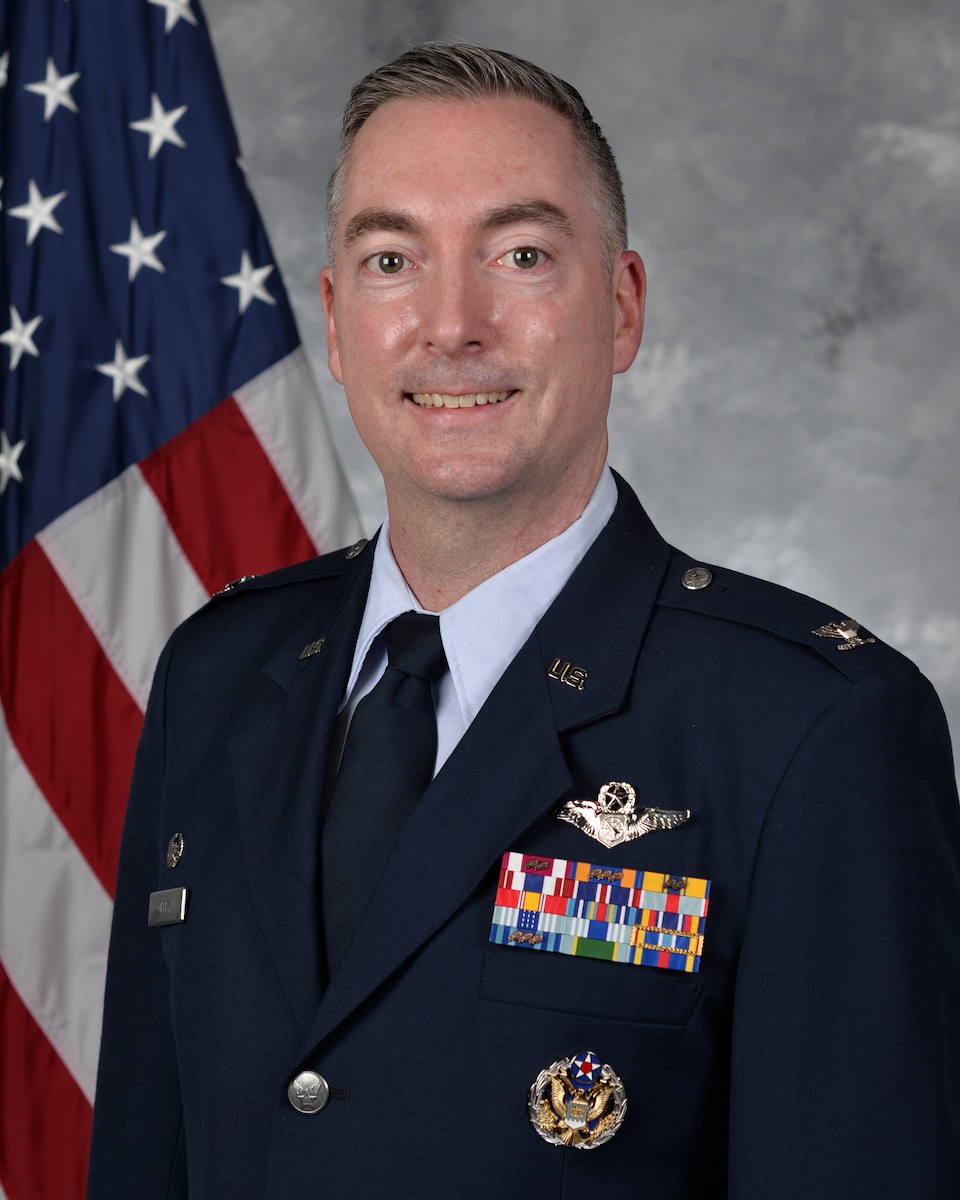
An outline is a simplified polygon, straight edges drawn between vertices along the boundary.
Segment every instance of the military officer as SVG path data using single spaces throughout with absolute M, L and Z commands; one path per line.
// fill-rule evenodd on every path
M 645 285 L 642 260 L 627 248 L 622 188 L 611 151 L 576 90 L 528 62 L 481 47 L 426 44 L 364 78 L 352 92 L 329 196 L 329 265 L 321 275 L 330 365 L 385 482 L 389 518 L 373 542 L 237 585 L 176 632 L 159 662 L 131 793 L 116 902 L 89 1186 L 92 1200 L 399 1196 L 669 1197 L 673 1200 L 954 1199 L 959 1191 L 960 821 L 949 745 L 937 699 L 914 667 L 847 617 L 809 599 L 689 558 L 660 539 L 629 487 L 606 466 L 611 377 L 631 366 L 642 337 Z

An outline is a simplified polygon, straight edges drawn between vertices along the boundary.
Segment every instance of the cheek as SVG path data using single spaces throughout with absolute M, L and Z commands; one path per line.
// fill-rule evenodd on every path
M 391 356 L 398 356 L 405 352 L 416 340 L 420 324 L 419 320 L 412 306 L 392 307 L 380 315 L 380 319 L 376 324 L 376 328 L 374 332 L 384 353 Z
M 563 311 L 549 301 L 538 298 L 533 303 L 525 299 L 523 303 L 502 303 L 495 306 L 490 317 L 491 328 L 495 330 L 497 340 L 502 344 L 513 347 L 517 352 L 528 354 L 535 358 L 551 359 L 561 352 L 572 331 L 569 316 L 565 316 Z
M 354 310 L 345 307 L 344 311 L 336 315 L 340 357 L 345 374 L 358 373 L 361 377 L 375 373 L 376 364 L 382 364 L 385 358 L 394 358 L 406 351 L 417 332 L 418 324 L 416 313 L 410 304 L 382 304 L 362 307 Z

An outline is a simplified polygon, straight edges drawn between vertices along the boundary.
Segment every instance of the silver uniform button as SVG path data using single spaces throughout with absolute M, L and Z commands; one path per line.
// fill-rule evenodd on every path
M 360 555 L 368 543 L 368 539 L 360 539 L 345 552 L 345 558 L 349 560 L 355 558 Z
M 681 578 L 681 583 L 684 588 L 690 590 L 700 590 L 709 586 L 713 579 L 712 572 L 704 567 L 697 567 L 686 570 Z
M 287 1089 L 288 1100 L 292 1107 L 301 1113 L 309 1115 L 320 1112 L 328 1103 L 330 1091 L 327 1081 L 318 1073 L 310 1070 L 306 1070 L 299 1073 L 290 1083 Z

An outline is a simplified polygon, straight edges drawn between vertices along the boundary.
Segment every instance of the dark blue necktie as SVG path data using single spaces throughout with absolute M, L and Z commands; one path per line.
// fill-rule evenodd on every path
M 328 976 L 335 974 L 405 820 L 432 779 L 437 751 L 436 719 L 431 687 L 447 669 L 437 616 L 408 612 L 394 619 L 387 628 L 388 665 L 377 685 L 356 705 L 323 826 L 320 857 L 320 894 Z

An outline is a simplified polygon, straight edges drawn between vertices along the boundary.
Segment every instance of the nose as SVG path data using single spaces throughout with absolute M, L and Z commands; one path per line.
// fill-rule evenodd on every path
M 427 286 L 424 306 L 421 316 L 420 337 L 425 348 L 434 355 L 449 358 L 478 353 L 490 340 L 492 324 L 489 293 L 480 273 L 470 262 L 447 262 L 437 265 Z

